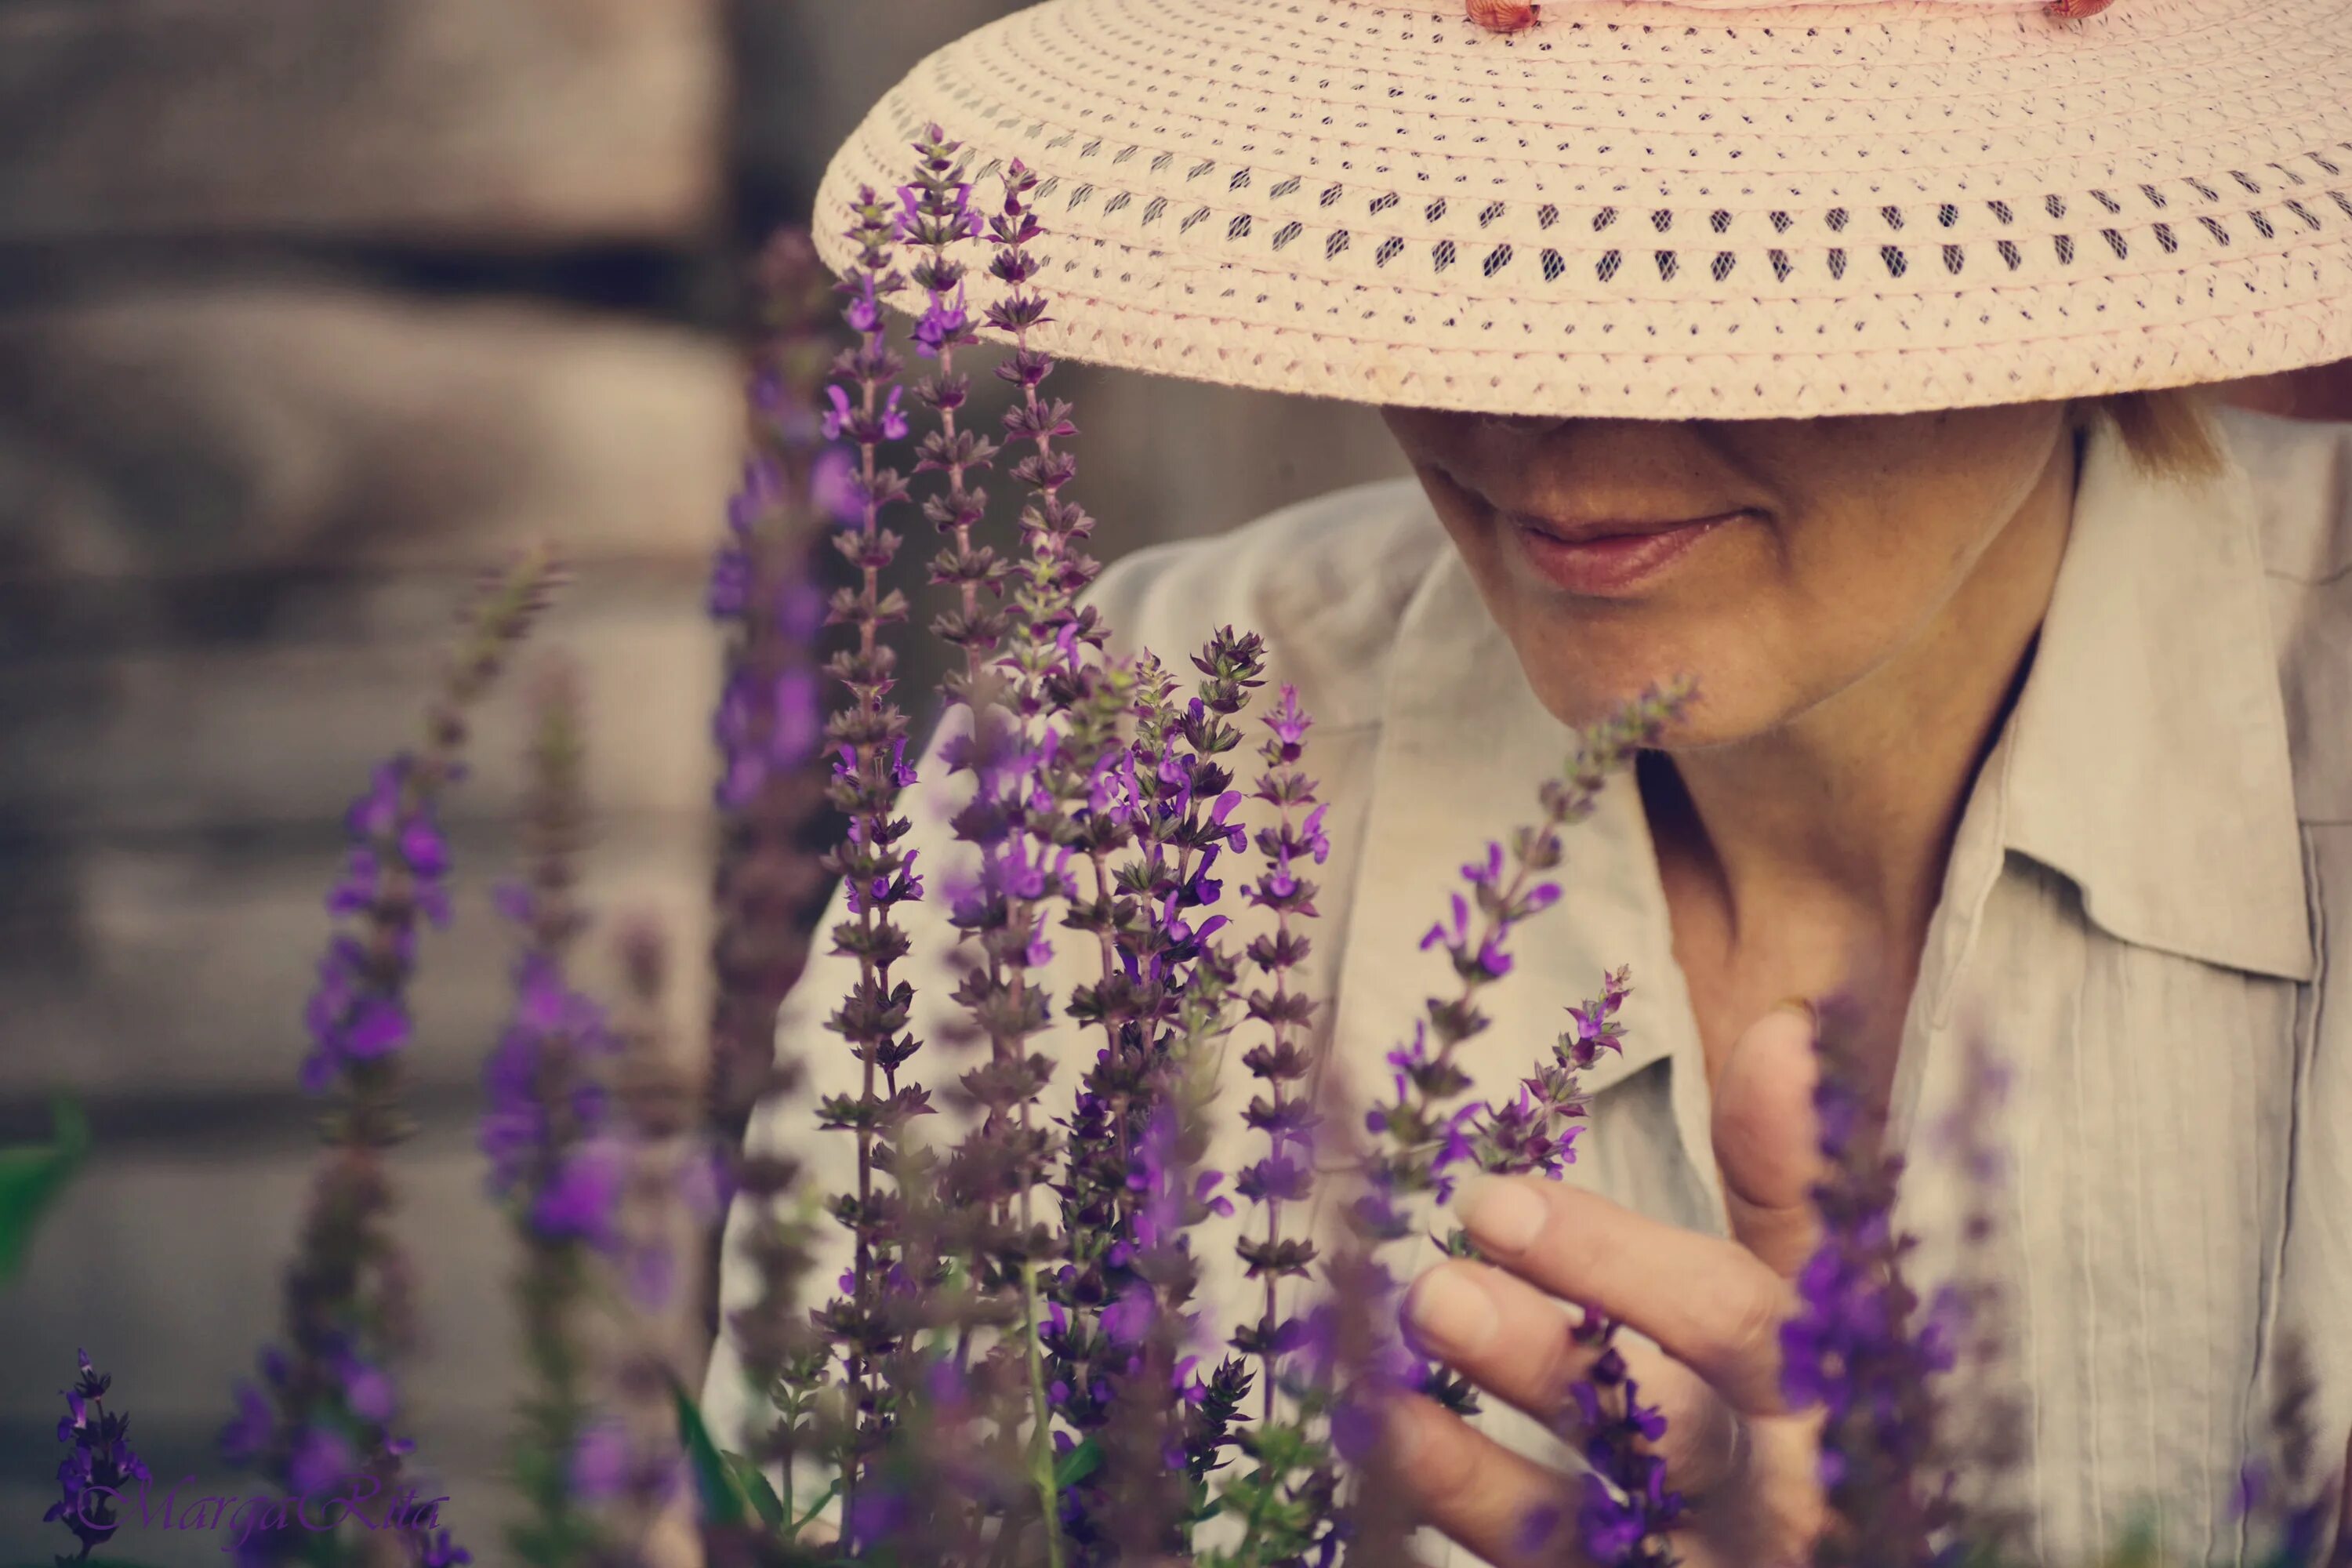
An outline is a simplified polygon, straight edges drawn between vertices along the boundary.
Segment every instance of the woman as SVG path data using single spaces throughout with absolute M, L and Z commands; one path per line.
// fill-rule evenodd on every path
M 1035 167 L 1055 353 L 1212 381 L 1381 403 L 1420 485 L 1368 487 L 1114 564 L 1090 592 L 1118 637 L 1175 660 L 1227 621 L 1266 636 L 1272 679 L 1297 683 L 1333 846 L 1316 939 L 1332 1063 L 1370 1086 L 1444 966 L 1408 960 L 1465 859 L 1528 818 L 1576 726 L 1677 672 L 1697 680 L 1688 719 L 1570 835 L 1562 904 L 1526 930 L 1468 1063 L 1486 1094 L 1505 1094 L 1608 967 L 1632 965 L 1626 1052 L 1603 1068 L 1570 1184 L 1496 1183 L 1455 1205 L 1489 1259 L 1425 1273 L 1406 1309 L 1415 1335 L 1490 1394 L 1475 1426 L 1419 1403 L 1391 1428 L 1407 1486 L 1428 1524 L 1489 1562 L 1518 1562 L 1514 1523 L 1553 1487 L 1542 1426 L 1577 1369 L 1559 1303 L 1592 1300 L 1636 1330 L 1635 1368 L 1664 1406 L 1697 1563 L 1801 1562 L 1821 1523 L 1811 1424 L 1779 1401 L 1776 1331 L 1809 1245 L 1811 1017 L 1778 999 L 1844 993 L 1888 1142 L 1916 1161 L 1899 1218 L 1927 1237 L 1917 1272 L 1948 1268 L 1962 1192 L 1923 1134 L 1962 1090 L 1973 1024 L 2012 1067 L 1994 1268 L 2010 1314 L 2026 1427 L 2014 1477 L 2036 1560 L 2074 1563 L 2116 1542 L 2141 1501 L 2177 1556 L 2231 1563 L 2247 1549 L 2231 1499 L 2279 1389 L 2284 1344 L 2308 1342 L 2329 1453 L 2352 1424 L 2352 1026 L 2329 1002 L 2352 870 L 2352 762 L 2336 719 L 2352 636 L 2352 433 L 2214 406 L 2198 386 L 2352 355 L 2352 10 L 2336 0 L 2126 0 L 2072 17 L 2007 0 L 1822 0 L 1780 6 L 1459 0 L 1050 0 L 935 55 L 878 107 L 828 174 L 820 211 L 901 180 L 907 143 L 930 121 L 974 149 L 983 200 L 1007 158 Z M 851 968 L 817 961 L 781 1016 L 780 1037 L 829 1068 L 820 1025 Z M 945 772 L 933 745 L 908 842 L 949 863 Z M 952 979 L 918 973 L 917 1035 L 942 1037 Z M 761 1119 L 753 1137 L 826 1160 L 793 1111 Z M 929 908 L 908 912 L 919 955 L 945 940 Z M 712 1403 L 740 1405 L 722 1353 Z

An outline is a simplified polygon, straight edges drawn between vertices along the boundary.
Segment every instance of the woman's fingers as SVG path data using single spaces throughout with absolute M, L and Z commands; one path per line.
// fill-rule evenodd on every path
M 1549 1425 L 1575 1407 L 1570 1387 L 1589 1373 L 1594 1355 L 1570 1336 L 1575 1319 L 1559 1301 L 1509 1273 L 1476 1262 L 1452 1261 L 1431 1269 L 1416 1280 L 1406 1300 L 1406 1320 L 1414 1340 L 1485 1391 Z M 1738 1436 L 1738 1417 L 1699 1375 L 1646 1342 L 1621 1332 L 1617 1347 L 1646 1405 L 1656 1406 L 1668 1423 L 1657 1447 L 1678 1488 L 1702 1493 L 1729 1478 Z
M 1391 1471 L 1411 1500 L 1415 1516 L 1497 1568 L 1588 1568 L 1587 1561 L 1559 1531 L 1571 1494 L 1568 1479 L 1500 1445 L 1429 1399 L 1409 1394 L 1397 1400 L 1389 1411 L 1387 1430 L 1392 1447 Z
M 1484 1257 L 1544 1291 L 1593 1307 L 1644 1333 L 1713 1387 L 1744 1415 L 1781 1415 L 1780 1329 L 1795 1302 L 1791 1283 L 1743 1246 L 1652 1220 L 1591 1193 L 1548 1181 L 1511 1178 L 1484 1182 L 1466 1198 L 1463 1222 Z
M 1714 1086 L 1711 1140 L 1721 1176 L 1733 1237 L 1779 1273 L 1793 1279 L 1819 1245 L 1821 1227 L 1810 1192 L 1826 1173 L 1811 1100 L 1820 1072 L 1814 1048 L 1815 1022 L 1811 1005 L 1801 1000 L 1778 1005 L 1750 1025 L 1738 1038 Z
M 1413 1341 L 1482 1388 L 1538 1419 L 1549 1422 L 1572 1405 L 1571 1384 L 1589 1371 L 1593 1355 L 1570 1337 L 1574 1319 L 1553 1299 L 1507 1274 L 1477 1262 L 1450 1261 L 1429 1269 L 1415 1280 L 1405 1300 L 1405 1319 Z

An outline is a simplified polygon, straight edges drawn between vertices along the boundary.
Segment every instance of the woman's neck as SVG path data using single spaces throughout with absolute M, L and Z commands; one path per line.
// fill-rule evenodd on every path
M 1853 955 L 1906 977 L 1914 973 L 1969 790 L 2022 686 L 2070 528 L 2080 444 L 2063 440 L 2048 472 L 1921 637 L 1868 676 L 1772 731 L 1726 745 L 1650 757 L 1643 788 L 1664 875 L 1714 905 L 1708 922 L 1724 951 L 1706 957 L 1727 972 L 1786 981 L 1783 993 L 1816 994 L 1855 980 Z

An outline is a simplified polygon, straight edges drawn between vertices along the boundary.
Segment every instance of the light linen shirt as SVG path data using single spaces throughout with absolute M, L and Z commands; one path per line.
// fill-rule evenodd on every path
M 2330 982 L 2352 939 L 2352 427 L 2224 411 L 2228 474 L 2194 487 L 2142 477 L 2104 424 L 2086 441 L 2071 533 L 2029 679 L 1969 792 L 1901 1037 L 1889 1138 L 1916 1166 L 1897 1217 L 1924 1238 L 1914 1282 L 1930 1288 L 1949 1261 L 1962 1189 L 1922 1137 L 1961 1083 L 1971 1014 L 2015 1075 L 1998 1128 L 2009 1165 L 1994 1250 L 2029 1426 L 2021 1475 L 2040 1562 L 2077 1565 L 2116 1543 L 2143 1502 L 2176 1559 L 2240 1563 L 2250 1548 L 2228 1505 L 2244 1457 L 2263 1451 L 2283 1335 L 2300 1330 L 2313 1352 L 2321 1463 L 2337 1464 L 2352 1418 L 2352 1020 Z M 1363 486 L 1278 512 L 1224 535 L 1147 548 L 1108 566 L 1087 594 L 1112 627 L 1111 653 L 1150 647 L 1180 675 L 1213 628 L 1228 624 L 1265 636 L 1268 699 L 1287 680 L 1312 718 L 1304 765 L 1330 807 L 1312 956 L 1298 973 L 1360 1105 L 1386 1088 L 1385 1053 L 1408 1035 L 1426 996 L 1455 990 L 1444 952 L 1418 945 L 1486 844 L 1538 817 L 1538 785 L 1564 768 L 1572 735 L 1541 706 L 1417 486 Z M 1478 996 L 1493 1025 L 1464 1047 L 1479 1094 L 1507 1096 L 1612 966 L 1632 966 L 1623 1053 L 1586 1076 L 1594 1104 L 1570 1179 L 1675 1225 L 1727 1235 L 1699 1037 L 1635 781 L 1618 775 L 1586 822 L 1566 830 L 1561 902 L 1514 932 L 1517 970 Z M 819 955 L 780 1013 L 779 1039 L 829 1092 L 855 1089 L 857 1068 L 822 1021 L 850 988 L 855 962 Z M 938 1042 L 956 1010 L 937 892 L 895 912 L 915 941 L 913 1032 Z M 904 804 L 922 871 L 971 863 L 944 824 L 971 781 L 945 772 L 935 738 Z M 814 1131 L 805 1101 L 763 1110 L 751 1142 L 799 1154 L 830 1192 L 853 1182 L 852 1140 Z M 1195 1241 L 1217 1336 L 1257 1310 L 1229 1248 L 1237 1217 Z M 1231 1116 L 1254 1089 L 1238 1058 L 1258 1037 L 1246 1020 L 1227 1044 L 1216 1164 L 1230 1173 L 1255 1154 Z M 720 1344 L 707 1394 L 721 1432 L 737 1431 L 745 1399 L 731 1346 Z M 1060 1105 L 1097 1046 L 1058 1017 L 1037 1047 L 1058 1057 Z M 1097 963 L 1094 944 L 1049 924 L 1056 997 Z M 1483 1418 L 1498 1438 L 1529 1453 L 1557 1452 L 1538 1426 L 1499 1406 Z M 925 1081 L 945 1085 L 963 1059 L 935 1044 L 916 1059 Z M 1243 790 L 1257 777 L 1255 709 L 1233 762 Z M 1271 918 L 1243 903 L 1224 937 L 1237 952 Z M 740 1305 L 753 1283 L 730 1249 L 724 1299 Z M 1223 866 L 1231 906 L 1258 856 Z M 1274 816 L 1253 799 L 1241 816 L 1253 831 Z M 848 916 L 837 892 L 819 932 Z

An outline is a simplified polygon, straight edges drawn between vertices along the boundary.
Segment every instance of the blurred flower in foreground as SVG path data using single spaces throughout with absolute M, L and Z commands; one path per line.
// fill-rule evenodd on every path
M 1819 1005 L 1817 1040 L 1822 1069 L 1813 1098 L 1822 1153 L 1830 1173 L 1811 1193 L 1823 1226 L 1823 1241 L 1798 1277 L 1801 1308 L 1781 1331 L 1784 1394 L 1793 1409 L 1823 1408 L 1820 1479 L 1843 1526 L 1824 1537 L 1818 1553 L 1822 1568 L 1922 1568 L 1936 1556 L 1932 1542 L 1952 1518 L 1948 1491 L 1927 1494 L 1921 1473 L 1937 1443 L 1939 1401 L 1930 1380 L 1954 1366 L 1965 1297 L 1948 1288 L 1925 1314 L 1900 1266 L 1915 1241 L 1894 1231 L 1892 1217 L 1903 1160 L 1876 1153 L 1879 1131 L 1869 1116 L 1858 1066 L 1850 1054 L 1859 1008 L 1851 997 L 1834 994 Z
M 525 1256 L 515 1289 L 534 1388 L 522 1405 L 523 1429 L 516 1443 L 516 1473 L 532 1512 L 509 1532 L 518 1560 L 547 1568 L 566 1568 L 592 1558 L 603 1542 L 591 1505 L 602 1499 L 577 1484 L 600 1473 L 593 1453 L 583 1467 L 579 1451 L 592 1426 L 589 1349 L 583 1321 L 591 1252 L 614 1246 L 623 1164 L 602 1068 L 617 1048 L 604 1010 L 572 984 L 567 967 L 571 951 L 589 921 L 573 896 L 585 830 L 580 691 L 573 667 L 559 661 L 542 669 L 530 698 L 534 719 L 523 815 L 524 879 L 499 889 L 499 908 L 522 930 L 524 946 L 514 965 L 516 1005 L 484 1071 L 489 1103 L 481 1128 L 481 1147 L 491 1162 L 489 1189 L 508 1208 Z
M 236 1414 L 219 1434 L 224 1457 L 278 1490 L 299 1492 L 299 1479 L 327 1470 L 373 1479 L 380 1496 L 399 1494 L 412 1444 L 394 1435 L 398 1405 L 390 1363 L 410 1341 L 410 1264 L 389 1227 L 394 1199 L 383 1152 L 411 1131 L 400 1104 L 400 1050 L 412 1033 L 407 999 L 416 958 L 416 917 L 446 921 L 448 856 L 435 814 L 443 791 L 459 776 L 469 715 L 548 603 L 559 576 L 549 552 L 531 549 L 488 577 L 461 616 L 461 630 L 425 718 L 424 744 L 380 767 L 347 817 L 353 847 L 328 909 L 355 921 L 332 936 L 307 1015 L 312 1047 L 300 1073 L 306 1092 L 335 1098 L 320 1126 L 326 1144 L 297 1249 L 284 1282 L 285 1345 L 260 1352 L 261 1383 L 236 1386 Z M 237 1548 L 242 1564 L 271 1563 L 329 1548 L 329 1537 L 291 1526 L 251 1531 Z M 416 1539 L 405 1542 L 417 1554 L 457 1550 Z

